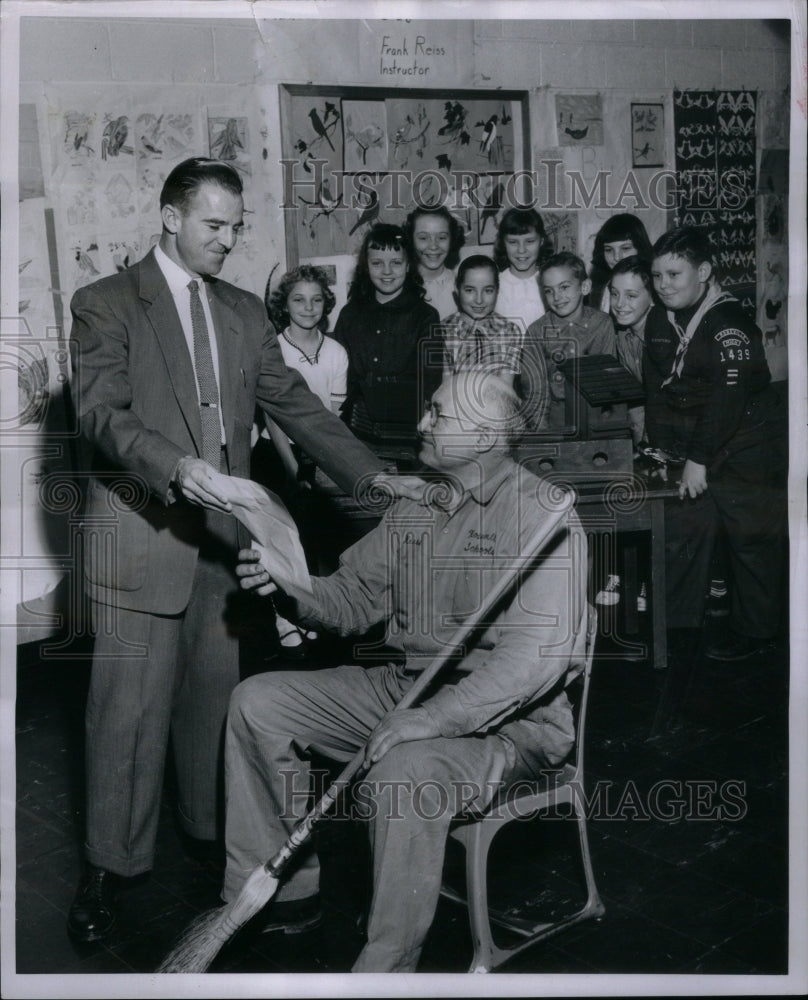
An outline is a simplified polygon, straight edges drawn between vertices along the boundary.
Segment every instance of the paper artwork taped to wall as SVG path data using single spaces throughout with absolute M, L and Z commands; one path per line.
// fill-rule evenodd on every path
M 736 296 L 744 307 L 755 314 L 757 276 L 755 243 L 757 234 L 756 193 L 756 93 L 749 91 L 674 91 L 674 134 L 678 196 L 677 217 L 680 225 L 706 226 L 714 247 L 722 285 Z
M 604 135 L 602 100 L 601 95 L 555 94 L 557 141 L 558 146 L 576 146 L 580 145 L 595 146 L 603 145 Z
M 479 206 L 478 213 L 478 244 L 483 245 L 489 245 L 495 242 L 499 220 L 506 207 L 505 203 L 507 179 L 504 175 L 482 177 L 477 193 Z
M 414 205 L 446 205 L 459 221 L 470 241 L 478 239 L 480 222 L 484 222 L 484 240 L 493 242 L 496 213 L 484 208 L 482 220 L 478 212 L 479 186 L 473 182 L 493 174 L 498 179 L 485 185 L 488 192 L 497 186 L 502 174 L 514 171 L 517 146 L 514 117 L 518 103 L 497 97 L 450 99 L 430 96 L 391 96 L 345 97 L 318 89 L 315 93 L 292 93 L 284 110 L 284 158 L 293 163 L 295 216 L 288 216 L 288 224 L 295 227 L 299 258 L 325 257 L 355 253 L 368 226 L 376 221 L 402 224 Z
M 344 152 L 344 169 L 348 172 L 367 170 L 373 172 L 386 170 L 388 166 L 388 139 L 385 106 L 383 101 L 345 100 L 342 104 L 342 117 Z
M 430 140 L 430 131 L 433 127 L 425 106 L 422 101 L 413 102 L 409 100 L 389 100 L 386 105 L 388 117 L 388 138 L 390 151 L 389 158 L 392 163 L 392 169 L 399 169 L 423 167 L 425 160 L 425 152 Z
M 660 103 L 631 103 L 631 120 L 632 164 L 633 168 L 654 167 L 663 167 L 665 162 L 664 121 L 664 105 Z
M 110 216 L 114 219 L 124 219 L 136 213 L 134 176 L 131 181 L 122 173 L 116 173 L 110 179 L 103 190 L 107 203 Z
M 136 117 L 135 144 L 138 159 L 142 161 L 180 161 L 198 152 L 196 146 L 197 138 L 192 114 L 183 112 L 162 112 L 144 111 Z
M 90 161 L 96 161 L 98 154 L 98 143 L 95 131 L 97 116 L 94 112 L 88 112 L 73 110 L 67 110 L 62 114 L 63 122 L 62 135 L 57 162 L 70 165 L 82 165 Z
M 124 160 L 134 156 L 134 147 L 129 116 L 125 114 L 106 113 L 104 117 L 101 138 L 101 159 L 105 161 Z
M 249 143 L 248 118 L 244 117 L 212 114 L 209 110 L 207 121 L 209 152 L 210 157 L 229 163 L 243 176 L 251 176 L 252 170 Z
M 548 239 L 552 242 L 555 252 L 568 252 L 578 255 L 578 232 L 577 215 L 572 212 L 548 212 L 541 213 Z

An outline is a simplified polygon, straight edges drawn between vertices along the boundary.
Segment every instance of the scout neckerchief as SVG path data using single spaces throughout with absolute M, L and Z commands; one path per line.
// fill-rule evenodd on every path
M 671 310 L 667 310 L 667 317 L 677 334 L 679 341 L 670 375 L 662 382 L 662 387 L 666 386 L 676 378 L 681 377 L 685 356 L 691 340 L 702 319 L 708 310 L 717 304 L 732 301 L 737 301 L 734 296 L 722 290 L 718 284 L 711 284 L 700 306 L 687 325 L 686 329 L 682 328 L 676 320 L 676 314 Z

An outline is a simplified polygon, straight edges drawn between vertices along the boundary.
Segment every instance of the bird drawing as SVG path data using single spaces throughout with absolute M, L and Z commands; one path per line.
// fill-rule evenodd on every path
M 145 128 L 140 138 L 142 146 L 149 152 L 156 155 L 162 155 L 163 150 L 157 145 L 159 138 L 162 134 L 161 129 L 164 115 L 162 114 L 155 119 L 153 115 L 141 116 L 145 118 L 144 126 L 150 119 L 154 119 Z
M 243 150 L 244 146 L 239 134 L 239 124 L 237 118 L 228 118 L 224 126 L 211 142 L 211 155 L 217 155 L 220 160 L 230 161 L 237 158 L 239 150 Z
M 647 158 L 650 151 L 650 143 L 646 142 L 644 146 L 640 149 L 635 148 L 635 159 Z
M 493 113 L 485 122 L 481 121 L 476 122 L 475 127 L 481 127 L 483 130 L 480 137 L 479 151 L 482 153 L 488 153 L 495 138 L 497 133 L 497 125 L 499 121 L 499 116 Z
M 448 155 L 449 154 L 439 154 L 436 158 L 438 168 L 448 170 L 446 171 L 451 171 L 452 166 L 452 162 Z
M 79 247 L 75 247 L 75 259 L 78 264 L 81 271 L 92 276 L 98 275 L 100 272 L 96 267 L 89 254 Z M 98 249 L 94 245 L 87 249 Z
M 324 138 L 333 152 L 335 148 L 331 140 L 326 126 L 321 119 L 316 109 L 312 108 L 308 113 L 313 128 L 319 137 Z
M 579 140 L 585 138 L 588 132 L 589 125 L 581 129 L 573 129 L 566 127 L 563 131 L 575 140 Z
M 383 148 L 385 137 L 384 129 L 377 123 L 370 123 L 358 131 L 353 131 L 350 126 L 350 120 L 346 119 L 348 126 L 346 130 L 346 136 L 355 142 L 358 148 L 361 152 L 363 165 L 367 165 L 367 155 L 370 148 Z
M 480 219 L 480 230 L 482 231 L 485 226 L 486 222 L 489 218 L 495 218 L 503 203 L 504 191 L 503 183 L 500 180 L 492 190 L 481 210 Z
M 370 192 L 368 204 L 361 211 L 358 219 L 349 232 L 349 236 L 362 226 L 373 222 L 379 214 L 380 208 L 378 193 L 374 190 Z
M 132 147 L 124 145 L 129 131 L 127 115 L 123 115 L 109 120 L 105 126 L 102 135 L 101 154 L 103 160 L 117 156 L 121 153 L 132 153 Z
M 444 138 L 445 143 L 451 142 L 466 146 L 470 141 L 470 136 L 465 127 L 465 123 L 468 113 L 467 109 L 458 102 L 447 101 L 444 105 L 444 125 L 438 129 L 438 135 Z
M 311 238 L 315 238 L 314 222 L 321 217 L 328 217 L 342 204 L 342 192 L 335 198 L 326 179 L 319 186 L 315 200 L 310 201 L 298 195 L 299 200 L 310 208 L 317 209 L 308 221 L 303 221 L 302 225 L 308 225 Z

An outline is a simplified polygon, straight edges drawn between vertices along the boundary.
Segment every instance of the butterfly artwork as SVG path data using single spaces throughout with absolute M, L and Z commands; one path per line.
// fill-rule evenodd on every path
M 674 93 L 674 102 L 676 106 L 686 110 L 697 108 L 704 110 L 708 110 L 716 105 L 717 98 L 715 94 L 708 92 L 697 92 L 683 91 Z
M 742 111 L 755 111 L 755 93 L 748 91 L 742 91 L 740 92 L 723 92 L 719 94 L 717 101 L 717 109 L 719 112 L 725 109 L 730 109 L 735 115 Z

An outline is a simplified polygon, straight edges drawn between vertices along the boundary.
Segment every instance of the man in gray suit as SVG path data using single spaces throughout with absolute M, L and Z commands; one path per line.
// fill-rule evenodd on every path
M 261 299 L 216 278 L 242 227 L 242 186 L 238 173 L 220 161 L 197 158 L 180 163 L 167 178 L 161 196 L 162 234 L 158 245 L 136 266 L 77 291 L 72 301 L 76 408 L 90 472 L 85 518 L 84 581 L 90 598 L 95 644 L 86 718 L 87 818 L 86 867 L 67 924 L 73 936 L 86 942 L 106 937 L 115 925 L 119 880 L 151 869 L 169 734 L 177 771 L 179 823 L 188 836 L 208 843 L 219 838 L 221 740 L 229 695 L 239 679 L 238 639 L 227 627 L 227 597 L 235 591 L 234 558 L 244 540 L 210 469 L 241 477 L 249 476 L 250 436 L 256 403 L 348 493 L 377 478 L 382 465 L 308 389 L 301 377 L 286 367 Z M 417 496 L 419 480 L 398 480 L 391 488 Z M 113 545 L 98 542 L 111 527 Z

